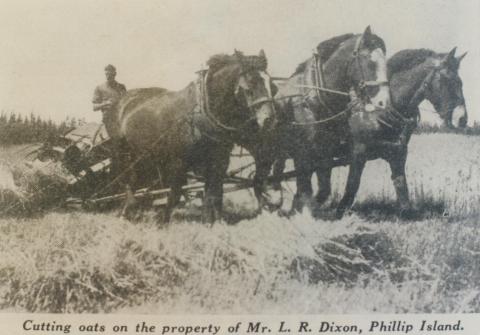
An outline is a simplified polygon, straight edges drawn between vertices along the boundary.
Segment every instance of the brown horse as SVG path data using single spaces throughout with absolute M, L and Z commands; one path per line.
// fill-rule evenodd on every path
M 346 34 L 320 43 L 317 48 L 318 54 L 300 65 L 292 76 L 279 87 L 279 91 L 275 98 L 278 102 L 279 120 L 279 156 L 287 155 L 293 158 L 295 166 L 297 190 L 291 212 L 301 210 L 305 204 L 310 204 L 312 196 L 311 178 L 314 171 L 330 171 L 332 163 L 332 158 L 341 153 L 354 157 L 358 156 L 358 140 L 352 137 L 351 128 L 355 129 L 355 123 L 350 122 L 357 118 L 356 114 L 363 114 L 375 111 L 384 112 L 391 108 L 386 69 L 385 45 L 382 39 L 372 33 L 369 26 L 364 33 L 360 35 Z M 274 167 L 274 176 L 278 176 L 284 168 L 284 159 L 278 159 Z M 349 176 L 346 193 L 351 193 L 355 187 L 354 176 Z M 354 108 L 359 109 L 350 116 Z M 352 105 L 352 99 L 359 103 Z
M 350 120 L 355 155 L 344 156 L 338 155 L 331 158 L 327 165 L 316 169 L 319 190 L 316 196 L 317 203 L 321 205 L 328 197 L 331 191 L 331 171 L 334 166 L 350 164 L 349 180 L 345 194 L 341 201 L 337 210 L 337 217 L 341 217 L 352 204 L 358 188 L 362 172 L 366 161 L 381 158 L 389 163 L 392 173 L 392 179 L 396 191 L 400 214 L 409 215 L 411 207 L 405 173 L 405 168 L 408 149 L 408 143 L 419 118 L 419 106 L 422 101 L 426 100 L 430 101 L 447 126 L 462 128 L 466 125 L 468 118 L 462 88 L 462 82 L 458 74 L 459 65 L 465 54 L 456 59 L 455 48 L 447 54 L 438 54 L 433 51 L 424 49 L 406 50 L 400 51 L 390 58 L 387 64 L 392 103 L 395 109 L 384 112 L 375 112 L 366 118 L 356 117 Z
M 118 116 L 120 132 L 130 148 L 131 155 L 128 164 L 149 164 L 159 171 L 163 186 L 171 187 L 165 212 L 165 221 L 169 221 L 173 209 L 179 202 L 182 192 L 182 188 L 187 182 L 187 172 L 192 171 L 203 178 L 205 183 L 204 212 L 204 221 L 211 222 L 220 219 L 222 210 L 223 182 L 229 162 L 230 153 L 235 143 L 244 146 L 253 154 L 257 164 L 257 174 L 255 178 L 255 190 L 260 199 L 263 189 L 263 180 L 268 174 L 268 163 L 265 169 L 262 156 L 265 151 L 265 145 L 275 125 L 271 80 L 266 71 L 268 62 L 262 50 L 259 56 L 245 56 L 237 51 L 232 55 L 218 55 L 211 57 L 207 63 L 208 69 L 200 74 L 198 80 L 189 84 L 185 89 L 175 92 L 154 88 L 133 90 L 128 92 L 118 105 Z

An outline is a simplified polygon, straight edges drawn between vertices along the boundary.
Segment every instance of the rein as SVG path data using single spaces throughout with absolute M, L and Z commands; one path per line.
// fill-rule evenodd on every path
M 325 86 L 325 81 L 323 71 L 323 66 L 321 63 L 321 59 L 317 52 L 312 55 L 312 66 L 314 77 L 315 85 L 293 85 L 296 87 L 301 88 L 305 88 L 316 91 L 316 95 L 320 103 L 328 110 L 329 114 L 334 114 L 324 119 L 311 122 L 292 122 L 291 124 L 295 126 L 304 126 L 320 124 L 329 122 L 345 114 L 349 113 L 352 108 L 355 104 L 352 100 L 345 109 L 337 112 L 335 112 L 329 107 L 321 93 L 322 92 L 344 96 L 351 97 L 351 93 L 327 88 Z M 361 91 L 366 87 L 388 85 L 388 81 L 369 81 L 365 80 L 365 75 L 361 66 L 359 58 L 359 51 L 362 38 L 361 36 L 357 38 L 354 50 L 352 54 L 353 58 L 347 68 L 348 69 L 354 61 L 360 69 L 361 80 L 358 86 Z M 306 94 L 299 94 L 297 95 L 291 95 L 278 98 L 276 100 L 299 96 L 306 100 Z M 272 78 L 275 80 L 284 80 L 284 78 Z
M 432 79 L 435 74 L 439 69 L 438 67 L 434 67 L 426 76 L 412 97 L 409 101 L 407 105 L 407 110 L 416 110 L 416 114 L 411 117 L 407 117 L 402 114 L 395 109 L 389 110 L 389 115 L 392 116 L 394 121 L 398 122 L 401 126 L 405 125 L 409 125 L 418 124 L 420 118 L 420 114 L 419 110 L 418 105 L 421 101 L 425 99 L 425 94 L 426 90 L 430 87 Z M 378 121 L 389 128 L 394 129 L 395 127 L 387 121 L 378 117 Z
M 349 96 L 349 93 L 342 91 L 335 90 L 317 86 L 313 85 L 294 85 L 297 87 L 302 88 L 306 88 L 313 89 L 319 91 L 335 94 L 345 96 Z
M 416 91 L 412 98 L 410 100 L 408 106 L 413 106 L 422 101 L 425 97 L 426 90 L 430 87 L 433 77 L 435 74 L 439 69 L 438 67 L 434 67 L 428 74 L 423 81 L 420 86 Z
M 418 105 L 421 101 L 425 99 L 425 94 L 426 90 L 430 87 L 432 79 L 435 74 L 439 69 L 438 67 L 434 67 L 427 75 L 418 88 L 408 103 L 407 108 L 408 109 L 416 110 L 416 114 L 411 117 L 407 117 L 393 108 L 389 110 L 389 115 L 393 117 L 394 121 L 399 122 L 401 126 L 410 126 L 417 125 L 420 120 L 420 111 Z M 392 129 L 396 128 L 387 121 L 381 118 L 376 119 L 384 125 Z

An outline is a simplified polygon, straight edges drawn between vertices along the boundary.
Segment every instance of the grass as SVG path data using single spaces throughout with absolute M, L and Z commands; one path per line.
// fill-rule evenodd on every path
M 315 219 L 306 211 L 289 219 L 268 212 L 252 218 L 252 196 L 248 192 L 227 195 L 225 203 L 227 212 L 239 220 L 235 225 L 217 224 L 210 228 L 195 221 L 185 221 L 181 211 L 177 212 L 175 223 L 159 228 L 148 212 L 138 223 L 121 220 L 112 215 L 75 212 L 66 213 L 52 212 L 42 217 L 18 219 L 3 217 L 0 223 L 0 307 L 10 311 L 57 312 L 180 313 L 413 313 L 422 312 L 451 313 L 480 311 L 480 238 L 476 232 L 479 217 L 480 173 L 477 168 L 480 158 L 480 145 L 473 137 L 451 134 L 424 134 L 414 136 L 411 143 L 407 172 L 411 198 L 420 215 L 413 221 L 404 221 L 395 214 L 395 197 L 387 166 L 379 161 L 370 162 L 367 166 L 352 214 L 339 221 Z M 333 203 L 343 192 L 347 169 L 339 168 L 333 174 Z M 293 182 L 286 187 L 294 188 Z

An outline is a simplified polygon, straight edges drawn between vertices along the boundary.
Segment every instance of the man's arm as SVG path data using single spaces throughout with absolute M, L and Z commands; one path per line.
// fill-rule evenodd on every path
M 93 109 L 94 111 L 98 111 L 103 109 L 106 108 L 110 108 L 112 105 L 111 101 L 107 100 L 108 101 L 103 101 L 101 90 L 97 87 L 94 92 L 93 99 L 92 98 Z
M 93 103 L 93 111 L 98 111 L 106 108 L 110 108 L 112 105 L 113 104 L 109 101 L 105 101 L 107 102 L 99 103 Z

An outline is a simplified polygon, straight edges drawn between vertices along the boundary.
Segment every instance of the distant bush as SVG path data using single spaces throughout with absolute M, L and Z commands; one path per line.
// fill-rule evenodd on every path
M 418 134 L 433 133 L 449 133 L 469 135 L 480 135 L 480 122 L 475 121 L 474 124 L 463 129 L 455 128 L 447 128 L 446 126 L 442 125 L 423 123 L 423 122 L 418 125 L 414 133 Z
M 68 118 L 60 123 L 56 123 L 51 120 L 43 120 L 40 116 L 36 116 L 32 113 L 29 117 L 20 115 L 13 112 L 8 113 L 2 110 L 0 113 L 0 145 L 16 145 L 20 144 L 44 142 L 50 139 L 64 134 L 70 130 L 85 122 L 82 120 L 78 120 L 74 118 L 70 119 Z

